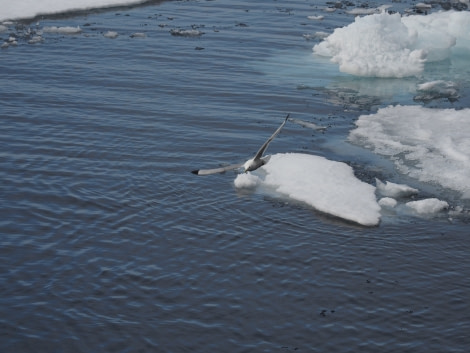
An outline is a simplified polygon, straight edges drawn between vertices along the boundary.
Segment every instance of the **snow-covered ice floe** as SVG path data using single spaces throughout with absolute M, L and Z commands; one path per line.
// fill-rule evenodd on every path
M 391 198 L 397 198 L 408 197 L 418 193 L 418 190 L 407 185 L 403 184 L 398 184 L 387 181 L 384 183 L 376 178 L 376 187 L 379 194 L 386 197 Z
M 352 168 L 344 163 L 329 160 L 323 157 L 313 155 L 296 153 L 284 153 L 272 155 L 268 163 L 254 172 L 238 174 L 233 183 L 237 189 L 253 189 L 259 187 L 279 195 L 305 204 L 323 213 L 366 226 L 377 226 L 380 222 L 382 215 L 399 215 L 425 217 L 432 217 L 450 208 L 448 202 L 433 198 L 428 198 L 416 200 L 419 190 L 404 184 L 398 184 L 387 181 L 383 182 L 376 178 L 376 187 L 356 178 Z
M 437 12 L 426 16 L 416 15 L 402 17 L 399 13 L 391 14 L 386 12 L 360 17 L 356 17 L 354 22 L 345 27 L 338 28 L 322 42 L 313 47 L 314 54 L 331 57 L 331 61 L 338 64 L 340 71 L 358 76 L 379 77 L 400 77 L 417 76 L 423 72 L 425 62 L 438 61 L 450 58 L 454 50 L 465 51 L 470 51 L 470 11 L 448 11 L 446 12 Z
M 436 80 L 434 81 L 426 82 L 418 85 L 417 89 L 418 93 L 415 95 L 414 100 L 419 101 L 428 102 L 437 99 L 447 99 L 450 101 L 456 101 L 459 97 L 459 88 L 458 84 L 452 81 Z
M 329 160 L 319 156 L 295 153 L 273 154 L 270 161 L 260 169 L 262 171 L 249 174 L 239 174 L 234 182 L 236 188 L 251 187 L 262 185 L 271 189 L 285 197 L 308 204 L 318 211 L 366 226 L 374 226 L 379 224 L 380 218 L 380 207 L 377 202 L 375 194 L 375 187 L 356 178 L 352 168 L 344 163 Z
M 394 198 L 388 197 L 383 197 L 378 201 L 379 205 L 383 208 L 394 208 L 399 203 Z
M 388 181 L 384 183 L 376 178 L 376 188 L 377 196 L 381 197 L 378 202 L 382 209 L 390 212 L 392 210 L 401 214 L 414 215 L 424 217 L 434 217 L 436 214 L 449 208 L 449 204 L 445 201 L 440 200 L 436 198 L 429 198 L 413 201 L 408 201 L 419 193 L 419 190 L 404 184 L 397 184 Z
M 378 154 L 389 157 L 394 163 L 399 172 L 422 182 L 436 184 L 448 189 L 459 192 L 462 198 L 470 199 L 470 109 L 455 110 L 451 109 L 432 109 L 419 106 L 402 106 L 398 105 L 380 109 L 374 114 L 360 116 L 356 123 L 356 128 L 349 133 L 349 141 L 369 149 Z
M 9 1 L 7 5 L 2 6 L 0 13 L 0 21 L 33 18 L 40 15 L 45 15 L 61 13 L 70 11 L 85 10 L 91 9 L 125 5 L 133 5 L 145 2 L 144 0 L 51 0 L 47 1 L 29 0 L 18 0 L 14 1 Z
M 445 201 L 440 200 L 436 198 L 430 198 L 417 201 L 411 201 L 406 203 L 406 206 L 410 208 L 417 213 L 421 215 L 432 215 L 448 208 L 449 204 Z

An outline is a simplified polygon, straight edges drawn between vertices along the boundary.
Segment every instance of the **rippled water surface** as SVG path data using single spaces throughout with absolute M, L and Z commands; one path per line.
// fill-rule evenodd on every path
M 470 285 L 469 235 L 467 219 L 386 217 L 378 227 L 364 228 L 322 215 L 306 206 L 259 191 L 238 191 L 233 187 L 234 173 L 196 178 L 189 170 L 246 160 L 287 114 L 330 127 L 324 135 L 289 123 L 270 147 L 270 152 L 300 152 L 318 154 L 353 165 L 361 179 L 371 182 L 375 176 L 394 177 L 387 163 L 343 142 L 358 115 L 401 99 L 399 93 L 377 97 L 355 94 L 371 80 L 352 80 L 325 63 L 312 63 L 311 43 L 302 34 L 334 29 L 353 20 L 340 12 L 320 22 L 306 19 L 325 2 L 292 1 L 175 1 L 49 18 L 23 25 L 37 30 L 45 26 L 81 26 L 80 35 L 46 34 L 42 43 L 28 44 L 21 24 L 9 28 L 19 36 L 18 45 L 0 51 L 0 148 L 0 352 L 256 352 L 296 351 L 305 352 L 466 352 L 470 346 L 470 313 L 468 305 Z M 171 36 L 170 29 L 197 30 L 205 33 L 197 37 Z M 114 40 L 103 36 L 108 30 L 120 33 Z M 469 106 L 464 96 L 455 106 Z

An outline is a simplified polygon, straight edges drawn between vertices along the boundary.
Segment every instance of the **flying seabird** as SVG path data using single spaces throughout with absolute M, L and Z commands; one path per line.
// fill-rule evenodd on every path
M 245 174 L 249 171 L 254 171 L 268 162 L 270 156 L 262 157 L 269 144 L 280 132 L 283 127 L 289 118 L 289 113 L 285 119 L 278 128 L 271 136 L 261 147 L 253 158 L 248 160 L 244 163 L 230 165 L 222 167 L 211 169 L 203 169 L 193 170 L 192 173 L 198 175 L 207 175 L 219 173 L 223 173 L 227 171 L 237 169 L 243 167 Z

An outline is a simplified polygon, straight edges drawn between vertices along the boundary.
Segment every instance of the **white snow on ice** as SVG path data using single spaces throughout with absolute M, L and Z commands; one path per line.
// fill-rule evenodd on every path
M 453 11 L 437 12 L 426 16 L 416 15 L 402 17 L 399 13 L 391 14 L 386 12 L 360 17 L 356 17 L 354 22 L 345 27 L 335 29 L 333 33 L 322 42 L 313 47 L 314 54 L 331 57 L 331 61 L 338 64 L 340 71 L 358 76 L 379 77 L 400 77 L 417 76 L 423 72 L 425 62 L 437 61 L 449 58 L 454 51 L 470 51 L 470 12 L 466 11 L 459 12 Z
M 252 188 L 256 187 L 259 183 L 260 182 L 260 178 L 258 176 L 251 173 L 242 173 L 244 174 L 239 174 L 234 181 L 234 183 L 235 187 L 240 188 Z
M 260 169 L 262 171 L 251 174 L 240 174 L 234 181 L 235 187 L 252 187 L 259 184 L 275 190 L 279 194 L 307 204 L 319 211 L 347 220 L 368 226 L 373 226 L 378 224 L 380 220 L 380 207 L 377 202 L 375 194 L 375 187 L 356 178 L 351 167 L 344 163 L 332 161 L 319 156 L 295 153 L 273 154 L 270 161 Z
M 44 15 L 60 13 L 64 12 L 116 6 L 137 4 L 145 2 L 142 0 L 40 0 L 42 1 L 34 0 L 0 0 L 0 21 L 33 18 L 40 15 Z
M 440 185 L 446 188 L 457 191 L 465 198 L 470 198 L 470 109 L 455 110 L 451 109 L 432 109 L 419 106 L 402 106 L 398 105 L 380 109 L 376 114 L 360 116 L 356 123 L 357 128 L 351 131 L 349 135 L 350 142 L 367 148 L 376 153 L 389 157 L 400 172 L 421 181 Z

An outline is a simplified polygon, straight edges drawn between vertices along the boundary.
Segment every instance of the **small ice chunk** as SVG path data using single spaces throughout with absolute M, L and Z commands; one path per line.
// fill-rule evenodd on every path
M 437 80 L 423 83 L 418 85 L 417 89 L 420 93 L 414 97 L 415 100 L 420 101 L 425 101 L 425 102 L 437 99 L 447 98 L 451 101 L 455 101 L 459 98 L 459 94 L 458 85 L 454 82 L 441 80 Z
M 418 90 L 425 91 L 429 91 L 438 90 L 442 87 L 454 87 L 455 83 L 451 81 L 437 80 L 434 81 L 426 82 L 418 85 Z
M 346 12 L 346 13 L 354 15 L 367 15 L 384 12 L 386 10 L 392 6 L 390 5 L 383 5 L 376 8 L 355 8 Z
M 8 29 L 9 28 L 4 25 L 0 25 L 0 33 L 4 32 L 8 30 Z
M 412 209 L 419 214 L 424 215 L 431 215 L 439 212 L 449 207 L 449 205 L 446 201 L 442 201 L 436 198 L 428 198 L 430 199 L 425 199 L 417 201 L 411 201 L 406 203 L 406 207 L 407 206 Z
M 194 29 L 189 29 L 185 30 L 181 29 L 172 29 L 171 31 L 170 29 L 170 34 L 174 36 L 191 37 L 195 37 L 200 36 L 205 33 L 204 32 Z
M 108 31 L 104 33 L 103 36 L 107 38 L 113 39 L 117 38 L 119 34 L 117 32 L 113 31 Z
M 449 215 L 454 217 L 462 215 L 465 211 L 463 207 L 461 206 L 455 206 L 454 209 L 449 210 Z
M 306 17 L 310 20 L 323 20 L 324 18 L 324 16 L 320 15 L 311 15 Z
M 47 26 L 43 28 L 43 32 L 46 33 L 66 34 L 72 34 L 70 35 L 82 33 L 80 32 L 82 31 L 79 26 L 75 27 L 67 26 L 60 27 L 54 26 Z
M 431 10 L 432 6 L 430 4 L 420 3 L 422 2 L 415 4 L 415 8 L 421 11 L 424 11 Z
M 377 178 L 376 179 L 376 184 L 377 190 L 382 196 L 389 197 L 398 198 L 403 197 L 407 197 L 418 193 L 418 190 L 407 185 L 403 184 L 398 184 L 387 181 L 384 183 Z
M 36 35 L 32 37 L 28 42 L 30 44 L 34 44 L 41 43 L 43 40 L 42 36 L 38 35 Z
M 308 128 L 319 131 L 324 131 L 328 128 L 327 127 L 323 126 L 320 126 L 310 122 L 299 119 L 291 118 L 289 118 L 289 122 L 290 121 L 303 127 Z
M 318 31 L 312 34 L 303 34 L 303 37 L 308 40 L 315 39 L 320 39 L 320 40 L 324 39 L 329 36 L 329 33 L 321 31 Z
M 129 36 L 132 38 L 145 38 L 146 36 L 146 34 L 141 32 L 136 32 L 132 34 Z
M 238 174 L 238 175 L 234 181 L 234 184 L 236 188 L 253 188 L 257 186 L 259 182 L 259 177 L 253 174 L 249 173 L 241 173 L 243 174 Z
M 378 203 L 381 207 L 388 208 L 392 208 L 396 207 L 397 203 L 397 202 L 394 198 L 388 197 L 384 197 L 379 200 Z

